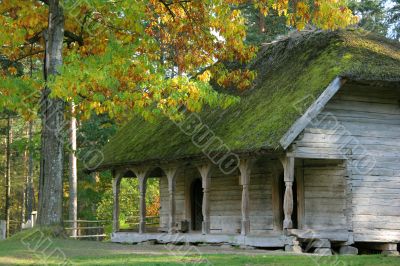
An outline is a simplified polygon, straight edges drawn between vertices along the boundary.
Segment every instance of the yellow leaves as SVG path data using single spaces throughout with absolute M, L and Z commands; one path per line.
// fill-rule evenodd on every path
M 168 23 L 172 22 L 174 19 L 171 15 L 165 15 L 160 18 L 160 22 L 167 24 Z
M 309 7 L 307 3 L 301 1 L 297 3 L 297 13 L 302 16 L 306 16 L 307 15 L 309 11 Z
M 353 15 L 351 11 L 347 6 L 346 0 L 331 0 L 301 1 L 277 0 L 273 1 L 265 0 L 252 0 L 255 7 L 259 9 L 262 14 L 266 15 L 268 12 L 268 7 L 276 10 L 279 15 L 287 17 L 287 24 L 295 27 L 300 30 L 304 28 L 307 24 L 312 23 L 316 26 L 323 29 L 335 29 L 348 26 L 357 22 L 357 17 Z M 245 1 L 235 0 L 230 1 L 239 4 Z
M 241 17 L 241 11 L 237 9 L 234 9 L 231 14 L 230 18 L 232 19 L 230 20 L 235 20 Z
M 192 99 L 196 101 L 200 98 L 200 94 L 199 90 L 195 85 L 191 84 L 190 86 L 189 84 L 188 90 L 189 94 Z
M 96 109 L 100 107 L 102 105 L 98 102 L 92 102 L 90 105 L 90 106 L 92 109 Z
M 19 1 L 15 0 L 2 0 L 0 6 L 0 22 L 1 26 L 0 31 L 0 42 L 2 46 L 2 54 L 8 57 L 9 59 L 14 60 L 22 56 L 29 49 L 21 48 L 22 45 L 35 35 L 40 33 L 47 25 L 47 8 L 41 6 L 37 6 L 38 1 L 34 0 Z
M 289 1 L 287 0 L 277 0 L 270 6 L 278 12 L 278 15 L 283 16 L 287 16 L 288 14 L 289 5 Z
M 264 6 L 263 5 L 260 9 L 260 11 L 263 16 L 267 16 L 269 12 L 269 8 Z
M 14 66 L 12 66 L 8 68 L 8 72 L 12 75 L 16 75 L 18 71 L 17 70 Z
M 296 12 L 288 15 L 288 24 L 294 26 L 299 30 L 303 30 L 307 24 L 310 20 L 311 17 L 310 12 L 310 7 L 308 3 L 309 2 L 305 2 L 301 1 L 296 3 Z
M 211 78 L 211 74 L 209 70 L 207 70 L 205 71 L 197 77 L 200 81 L 205 82 L 209 82 Z
M 220 62 L 246 64 L 256 56 L 257 48 L 245 44 L 246 32 L 245 19 L 237 7 L 242 4 L 248 4 L 249 0 L 170 1 L 165 1 L 166 5 L 159 0 L 135 1 L 123 0 L 119 1 L 83 1 L 69 2 L 76 8 L 75 12 L 65 10 L 65 29 L 81 37 L 83 41 L 65 45 L 63 57 L 73 59 L 64 61 L 67 71 L 63 73 L 63 80 L 56 81 L 53 92 L 58 96 L 81 103 L 80 110 L 84 115 L 93 110 L 97 112 L 107 112 L 111 115 L 118 115 L 129 110 L 134 110 L 150 118 L 154 108 L 173 117 L 178 115 L 179 106 L 184 106 L 191 111 L 199 111 L 204 104 L 214 105 L 217 97 L 209 84 L 212 77 L 223 87 L 244 90 L 250 87 L 255 78 L 255 72 L 243 69 L 236 70 L 215 67 Z M 36 0 L 0 0 L 0 41 L 3 46 L 2 54 L 13 60 L 29 52 L 29 47 L 21 49 L 24 43 L 47 27 L 47 6 Z M 332 29 L 349 25 L 356 19 L 346 5 L 345 0 L 290 1 L 286 0 L 253 0 L 249 1 L 265 16 L 273 9 L 280 15 L 286 17 L 289 24 L 301 30 L 310 22 L 321 28 Z M 44 50 L 43 40 L 34 43 L 34 51 Z M 7 70 L 13 75 L 17 74 L 17 70 L 11 68 Z M 200 69 L 208 70 L 196 76 Z M 187 77 L 197 76 L 192 80 Z
M 36 27 L 38 24 L 43 23 L 43 17 L 39 14 L 31 13 L 33 14 L 30 14 L 19 21 L 18 26 L 29 28 L 30 27 Z
M 315 3 L 316 8 L 313 14 L 313 18 L 312 20 L 315 25 L 321 28 L 326 29 L 336 29 L 348 26 L 357 22 L 357 17 L 353 15 L 350 9 L 346 5 L 346 0 L 317 0 Z
M 217 78 L 217 83 L 221 86 L 226 88 L 230 88 L 233 87 L 242 91 L 249 88 L 254 80 L 256 76 L 256 74 L 254 71 L 238 69 L 230 72 L 226 72 L 219 76 L 218 80 Z
M 168 103 L 166 104 L 172 107 L 177 105 L 177 101 L 176 100 L 172 98 L 168 98 L 166 103 Z

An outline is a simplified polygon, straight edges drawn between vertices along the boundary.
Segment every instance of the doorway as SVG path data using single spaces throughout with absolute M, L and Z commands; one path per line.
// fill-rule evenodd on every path
M 202 205 L 203 197 L 202 184 L 201 179 L 197 179 L 195 180 L 194 180 L 191 186 L 191 218 L 192 222 L 191 226 L 193 231 L 201 231 L 202 229 L 203 216 L 202 211 Z

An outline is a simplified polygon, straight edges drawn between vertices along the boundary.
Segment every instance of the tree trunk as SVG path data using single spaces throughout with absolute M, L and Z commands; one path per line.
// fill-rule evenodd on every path
M 28 135 L 28 165 L 27 178 L 26 199 L 26 209 L 27 219 L 30 219 L 32 211 L 35 209 L 35 197 L 34 192 L 33 171 L 33 151 L 32 147 L 33 143 L 33 121 L 29 122 Z
M 21 224 L 22 224 L 26 222 L 26 212 L 27 198 L 26 196 L 28 184 L 28 148 L 26 147 L 24 152 L 23 161 L 24 174 L 25 178 L 23 185 L 22 192 L 21 211 Z
M 71 149 L 70 154 L 70 158 L 69 187 L 69 202 L 70 200 L 69 209 L 69 220 L 74 221 L 71 224 L 73 228 L 77 228 L 77 188 L 77 161 L 76 154 L 77 144 L 76 140 L 77 122 L 74 116 L 75 107 L 73 102 L 71 105 L 70 135 L 70 141 Z M 72 228 L 72 236 L 77 237 L 77 230 Z
M 259 33 L 264 33 L 265 31 L 265 18 L 264 14 L 260 11 L 259 12 L 259 19 L 258 23 L 259 29 Z
M 9 237 L 10 233 L 10 207 L 11 185 L 11 150 L 10 145 L 12 141 L 12 131 L 11 127 L 12 125 L 12 121 L 10 115 L 11 114 L 8 114 L 7 122 L 7 126 L 6 147 L 6 165 L 5 170 L 6 186 L 5 205 L 5 209 L 6 231 L 6 237 Z
M 62 187 L 63 165 L 63 154 L 64 150 L 63 143 L 64 119 L 63 115 L 64 103 L 61 99 L 53 98 L 49 98 L 50 88 L 46 87 L 42 92 L 41 107 L 42 131 L 41 163 L 40 190 L 38 221 L 38 225 L 52 225 L 61 226 L 62 222 L 62 201 L 63 191 Z M 51 76 L 57 75 L 57 68 L 62 65 L 62 56 L 64 29 L 64 17 L 62 7 L 58 0 L 49 0 L 49 14 L 48 27 L 46 35 L 46 45 L 44 75 L 46 80 Z

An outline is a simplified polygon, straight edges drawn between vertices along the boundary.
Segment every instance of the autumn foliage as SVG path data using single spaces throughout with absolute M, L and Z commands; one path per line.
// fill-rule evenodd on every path
M 246 31 L 244 18 L 237 7 L 248 0 L 215 0 L 193 1 L 165 0 L 122 1 L 80 0 L 82 1 L 62 1 L 65 19 L 65 38 L 63 67 L 59 69 L 60 75 L 49 80 L 48 85 L 52 88 L 52 97 L 58 97 L 66 101 L 74 101 L 78 106 L 78 115 L 88 118 L 93 111 L 119 117 L 123 114 L 133 111 L 150 119 L 160 114 L 164 114 L 172 118 L 180 118 L 181 110 L 198 111 L 205 105 L 229 105 L 236 101 L 232 97 L 219 93 L 212 89 L 209 82 L 212 78 L 222 87 L 233 87 L 242 90 L 248 88 L 255 77 L 255 73 L 239 67 L 234 69 L 225 67 L 227 62 L 245 63 L 254 58 L 257 48 L 245 44 Z M 43 62 L 48 15 L 47 0 L 0 0 L 0 32 L 1 54 L 12 62 L 26 62 L 31 59 L 36 66 Z M 309 23 L 324 29 L 333 29 L 346 26 L 354 22 L 355 18 L 342 0 L 295 1 L 283 0 L 272 1 L 262 0 L 252 0 L 253 4 L 265 15 L 273 9 L 286 18 L 288 25 L 302 29 Z M 26 68 L 22 75 L 17 75 L 17 68 L 11 67 L 1 74 L 0 92 L 5 98 L 0 101 L 0 107 L 7 107 L 23 113 L 27 104 L 36 104 L 40 97 L 30 97 L 34 92 L 43 89 L 44 80 L 40 73 L 30 73 Z

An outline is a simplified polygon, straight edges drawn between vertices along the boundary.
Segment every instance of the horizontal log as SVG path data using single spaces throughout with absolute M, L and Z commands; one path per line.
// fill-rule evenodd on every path
M 97 235 L 88 235 L 72 236 L 68 236 L 71 238 L 79 239 L 80 238 L 94 238 L 101 237 L 105 237 L 108 235 L 104 234 L 101 234 Z
M 399 214 L 400 212 L 400 207 L 390 206 L 384 206 L 386 207 L 375 205 L 377 206 L 371 205 L 367 206 L 353 205 L 353 211 L 354 215 L 369 215 L 367 214 L 374 215 L 391 215 L 395 216 Z
M 386 169 L 382 169 L 382 171 L 380 175 L 378 170 L 374 168 L 373 171 L 369 172 L 368 175 L 360 175 L 353 173 L 352 176 L 352 180 L 354 181 L 373 182 L 395 182 L 400 180 L 400 176 L 396 175 L 394 175 L 395 171 L 394 170 Z
M 356 180 L 352 180 L 351 183 L 354 189 L 355 188 L 362 187 L 366 188 L 370 187 L 371 188 L 378 188 L 389 189 L 393 190 L 394 189 L 399 189 L 400 191 L 400 179 L 399 177 L 399 181 L 378 181 L 380 182 L 375 181 L 371 182 L 372 181 Z
M 397 188 L 391 189 L 393 188 L 384 188 L 366 187 L 355 187 L 353 190 L 353 194 L 371 194 L 369 195 L 378 194 L 387 194 L 400 193 L 400 190 Z
M 330 103 L 327 104 L 326 108 L 331 109 L 329 110 L 334 110 L 359 111 L 363 111 L 367 113 L 371 113 L 392 114 L 400 114 L 400 111 L 397 104 L 389 104 L 381 103 L 361 102 L 341 100 L 337 100 L 333 99 Z
M 364 198 L 354 197 L 352 199 L 352 204 L 359 206 L 380 206 L 384 208 L 387 206 L 400 207 L 400 196 L 399 194 L 399 198 L 394 198 L 396 199 L 390 198 L 377 198 L 369 197 L 371 198 L 363 197 Z
M 396 215 L 387 216 L 383 215 L 359 215 L 361 214 L 353 216 L 353 220 L 356 222 L 380 222 L 389 221 L 399 223 L 400 221 L 400 216 Z M 400 228 L 399 229 L 400 231 Z
M 365 242 L 394 242 L 398 243 L 400 238 L 400 230 L 370 230 L 372 229 L 365 230 L 361 230 L 355 229 L 354 232 L 354 241 Z
M 333 199 L 331 198 L 305 198 L 305 203 L 309 205 L 311 207 L 313 207 L 313 203 L 314 205 L 331 206 L 344 206 L 346 205 L 344 199 L 344 197 L 338 197 Z
M 365 92 L 362 96 L 361 92 L 358 94 L 354 92 L 349 93 L 345 93 L 344 92 L 336 94 L 333 100 L 337 102 L 344 101 L 356 102 L 365 103 L 376 103 L 383 104 L 396 105 L 398 102 L 398 96 L 392 92 L 391 93 L 387 92 L 386 95 L 383 91 L 379 96 L 377 93 L 371 93 Z
M 90 226 L 86 227 L 69 227 L 63 228 L 66 230 L 80 230 L 95 229 L 104 229 L 104 226 Z
M 304 129 L 305 134 L 306 133 L 318 134 L 331 135 L 336 135 L 347 134 L 347 136 L 360 137 L 369 137 L 390 138 L 400 138 L 400 133 L 396 131 L 392 131 L 374 130 L 363 130 L 359 128 L 358 127 L 356 131 L 354 127 L 347 128 L 346 125 L 343 125 L 346 131 L 340 130 L 342 129 L 333 128 L 329 129 L 313 128 L 308 128 Z
M 311 201 L 306 200 L 305 203 L 305 207 L 306 215 L 308 215 L 308 213 L 323 213 L 321 214 L 330 213 L 340 213 L 344 215 L 345 205 L 346 204 L 337 204 L 339 205 L 333 204 L 320 204 L 316 201 Z
M 323 239 L 328 239 L 331 241 L 347 241 L 349 238 L 349 234 L 347 230 L 316 230 L 308 229 L 310 230 L 293 229 L 289 229 L 288 232 L 289 234 L 297 237 L 300 239 L 306 240 Z
M 361 229 L 387 229 L 400 230 L 400 221 L 398 222 L 385 221 L 375 222 L 363 221 L 365 222 L 355 221 L 353 223 L 353 228 L 356 228 L 356 230 Z
M 83 223 L 105 223 L 112 222 L 112 220 L 64 220 L 65 223 L 76 223 L 74 222 Z
M 388 146 L 393 145 L 397 147 L 400 146 L 399 142 L 400 138 L 375 137 L 363 136 L 357 136 L 352 139 L 352 135 L 342 134 L 344 132 L 336 132 L 336 134 L 327 134 L 323 131 L 319 133 L 314 132 L 312 133 L 308 131 L 311 131 L 306 129 L 307 131 L 300 136 L 296 141 L 296 145 L 305 145 L 308 143 L 325 143 L 341 145 L 346 144 L 353 144 L 360 143 L 364 145 L 386 145 Z

